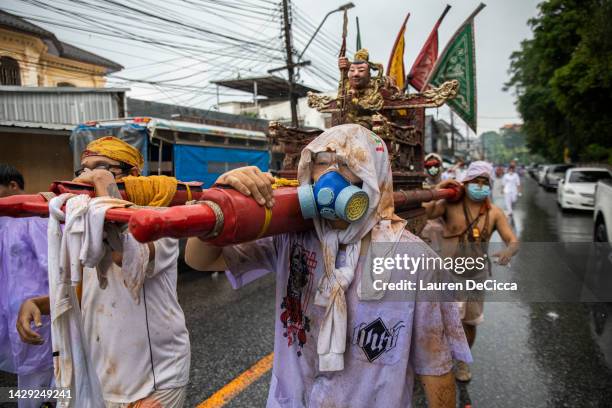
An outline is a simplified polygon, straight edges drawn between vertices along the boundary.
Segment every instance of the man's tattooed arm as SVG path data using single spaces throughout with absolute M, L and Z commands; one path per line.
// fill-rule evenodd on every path
M 117 185 L 114 181 L 113 183 L 109 184 L 106 189 L 108 195 L 114 198 L 122 199 L 122 197 Z
M 106 171 L 100 171 L 94 175 L 93 182 L 95 189 L 96 196 L 109 196 L 115 198 L 122 199 L 121 194 L 117 186 L 114 176 L 110 172 Z

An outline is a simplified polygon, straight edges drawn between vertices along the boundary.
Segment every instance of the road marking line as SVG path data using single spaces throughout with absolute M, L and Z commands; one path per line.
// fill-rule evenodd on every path
M 234 379 L 216 392 L 210 397 L 198 405 L 197 408 L 218 408 L 224 406 L 254 382 L 268 372 L 272 367 L 274 353 L 270 353 Z

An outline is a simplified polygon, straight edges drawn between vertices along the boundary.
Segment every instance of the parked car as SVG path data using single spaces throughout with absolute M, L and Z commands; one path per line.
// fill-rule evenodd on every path
M 540 170 L 543 165 L 541 164 L 533 164 L 528 168 L 528 172 L 531 177 L 535 180 L 537 181 L 537 177 Z
M 537 166 L 539 166 L 535 163 L 530 163 L 526 168 L 527 173 L 532 177 L 534 177 L 534 173 L 537 169 Z
M 594 210 L 594 242 L 607 242 L 612 243 L 612 179 L 608 178 L 599 181 L 595 187 Z
M 548 164 L 544 164 L 539 167 L 535 178 L 539 185 L 542 185 L 543 180 L 547 169 L 550 165 Z
M 566 173 L 568 169 L 575 167 L 569 164 L 558 164 L 556 165 L 551 165 L 547 167 L 542 179 L 541 184 L 546 191 L 551 191 L 557 189 L 558 184 L 560 180 L 564 178 Z
M 596 185 L 601 180 L 612 180 L 612 172 L 604 168 L 585 167 L 569 168 L 563 179 L 559 182 L 557 194 L 557 202 L 562 210 L 573 209 L 592 210 L 594 207 L 594 201 Z M 612 197 L 608 204 L 612 208 Z

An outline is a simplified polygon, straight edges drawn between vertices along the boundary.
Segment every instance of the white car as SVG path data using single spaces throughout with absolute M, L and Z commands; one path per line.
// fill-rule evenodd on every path
M 593 210 L 594 204 L 595 187 L 598 181 L 612 179 L 612 172 L 604 168 L 586 167 L 569 168 L 563 179 L 559 181 L 557 193 L 557 202 L 562 210 L 570 209 Z
M 612 179 L 600 181 L 596 186 L 595 199 L 594 222 L 594 242 L 609 242 L 612 246 Z M 607 270 L 612 270 L 611 268 Z
M 541 186 L 543 182 L 547 169 L 552 165 L 549 164 L 545 164 L 540 166 L 537 173 L 536 174 L 536 179 L 539 185 Z

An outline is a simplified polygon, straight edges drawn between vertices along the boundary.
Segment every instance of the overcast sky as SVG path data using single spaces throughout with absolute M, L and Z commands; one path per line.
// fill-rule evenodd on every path
M 189 52 L 80 30 L 74 27 L 94 27 L 73 17 L 57 14 L 36 4 L 36 0 L 4 0 L 1 7 L 11 12 L 39 19 L 32 22 L 54 32 L 58 38 L 117 62 L 127 68 L 114 76 L 147 81 L 170 80 L 164 87 L 115 79 L 109 81 L 109 85 L 131 87 L 130 96 L 162 102 L 183 104 L 208 109 L 216 104 L 216 87 L 209 85 L 209 80 L 265 75 L 267 69 L 283 65 L 279 22 L 280 12 L 272 0 L 135 0 L 125 3 L 161 16 L 173 18 L 195 26 L 234 35 L 268 46 L 265 52 L 246 51 L 219 43 L 201 42 L 196 34 L 187 38 L 177 31 L 173 34 L 148 23 L 149 30 L 138 32 L 149 38 L 179 42 L 190 47 Z M 504 124 L 520 122 L 512 95 L 502 91 L 503 84 L 508 80 L 509 54 L 518 49 L 521 41 L 532 36 L 526 21 L 537 14 L 537 0 L 491 0 L 475 19 L 476 41 L 478 104 L 478 134 L 490 130 L 496 130 Z M 477 0 L 444 1 L 440 0 L 352 0 L 356 7 L 349 11 L 348 50 L 354 53 L 356 28 L 355 17 L 360 19 L 362 45 L 370 50 L 370 60 L 386 64 L 396 35 L 407 12 L 412 13 L 406 28 L 405 66 L 409 69 L 438 17 L 447 3 L 452 6 L 439 31 L 440 53 L 454 32 L 481 1 Z M 300 80 L 323 91 L 333 89 L 337 70 L 335 65 L 342 29 L 342 14 L 337 12 L 329 17 L 321 31 L 302 59 L 314 61 L 312 66 L 300 71 Z M 326 13 L 347 2 L 342 0 L 293 0 L 295 37 L 294 46 L 299 53 Z M 57 0 L 46 4 L 72 11 L 89 18 L 100 16 L 99 24 L 113 26 L 114 13 L 105 13 L 77 6 L 69 0 Z M 221 101 L 241 99 L 236 91 L 221 89 Z M 441 118 L 448 118 L 448 110 L 444 109 L 430 111 Z M 232 3 L 245 7 L 228 10 L 222 6 Z M 118 19 L 116 29 L 126 24 Z M 227 56 L 219 56 L 223 52 L 235 53 Z M 71 25 L 63 28 L 57 24 Z M 215 50 L 215 55 L 205 50 Z M 91 29 L 101 30 L 99 26 Z

